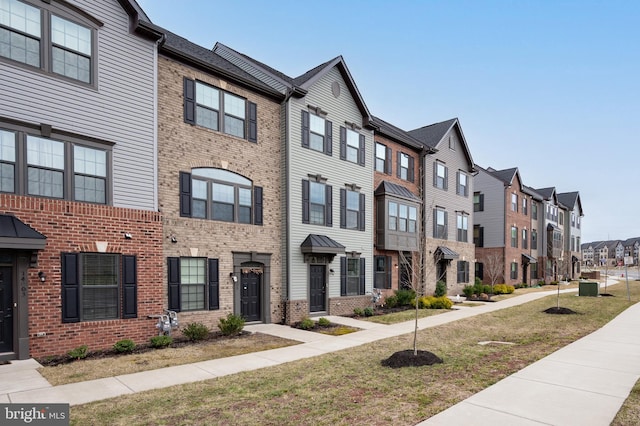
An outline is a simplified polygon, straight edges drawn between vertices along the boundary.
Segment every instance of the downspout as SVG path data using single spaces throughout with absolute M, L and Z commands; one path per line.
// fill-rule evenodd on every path
M 156 41 L 155 45 L 153 63 L 154 63 L 153 78 L 153 141 L 154 147 L 153 151 L 154 179 L 154 202 L 155 210 L 159 212 L 158 175 L 158 149 L 159 145 L 158 138 L 158 71 L 158 50 L 164 43 L 166 39 L 166 35 L 162 33 L 161 37 Z
M 289 150 L 289 118 L 288 101 L 294 93 L 294 89 L 288 89 L 282 104 L 284 116 L 284 142 L 285 146 L 283 151 L 285 156 L 284 161 L 284 188 L 285 206 L 284 210 L 285 220 L 284 219 L 285 228 L 284 232 L 285 236 L 285 259 L 284 284 L 283 299 L 284 303 L 283 310 L 283 323 L 286 323 L 288 305 L 286 304 L 289 300 L 291 280 L 291 263 L 290 255 L 291 251 L 290 242 L 290 216 L 289 212 L 290 204 L 289 176 L 290 166 L 289 161 L 290 157 Z

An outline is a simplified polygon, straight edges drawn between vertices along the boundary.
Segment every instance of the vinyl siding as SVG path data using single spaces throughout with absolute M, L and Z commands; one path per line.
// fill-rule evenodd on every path
M 288 208 L 289 224 L 289 257 L 291 300 L 306 299 L 308 294 L 308 267 L 299 246 L 309 234 L 319 234 L 326 235 L 345 246 L 347 252 L 358 251 L 366 260 L 366 291 L 371 291 L 373 284 L 373 174 L 373 159 L 374 140 L 372 131 L 364 129 L 359 130 L 360 134 L 365 135 L 365 150 L 366 166 L 362 166 L 345 160 L 340 160 L 340 128 L 345 122 L 362 123 L 362 116 L 353 98 L 339 71 L 334 68 L 321 77 L 310 89 L 308 94 L 303 98 L 290 100 L 288 104 L 288 141 L 289 159 L 288 184 L 289 204 Z M 308 174 L 320 174 L 328 179 L 326 184 L 333 186 L 333 227 L 302 224 L 302 179 L 308 179 Z M 328 112 L 326 119 L 332 121 L 333 156 L 301 147 L 301 110 L 307 110 L 307 105 L 317 106 Z M 366 196 L 365 231 L 340 229 L 340 189 L 351 183 L 357 184 Z M 327 276 L 327 297 L 340 297 L 340 257 L 345 255 L 339 254 L 328 267 L 336 272 Z M 337 80 L 341 86 L 340 95 L 337 99 L 332 95 L 331 84 Z
M 3 89 L 0 93 L 0 115 L 29 123 L 47 123 L 58 129 L 115 143 L 113 150 L 113 206 L 152 210 L 156 210 L 155 81 L 155 70 L 156 56 L 154 43 L 129 33 L 129 17 L 116 0 L 95 2 L 90 0 L 74 0 L 70 2 L 101 21 L 104 25 L 98 29 L 97 76 L 97 89 L 72 82 L 26 67 L 0 60 L 0 78 L 3 82 Z
M 474 189 L 484 194 L 484 211 L 480 212 L 474 212 L 474 225 L 481 225 L 484 229 L 484 248 L 504 247 L 505 243 L 505 196 L 504 183 L 481 169 L 478 174 L 474 179 Z

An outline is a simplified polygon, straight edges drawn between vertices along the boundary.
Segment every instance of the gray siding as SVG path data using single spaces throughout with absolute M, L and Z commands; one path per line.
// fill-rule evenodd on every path
M 505 243 L 505 198 L 504 183 L 500 180 L 491 175 L 484 170 L 480 170 L 478 174 L 474 177 L 474 185 L 475 191 L 484 194 L 484 211 L 478 212 L 474 212 L 474 225 L 481 225 L 484 229 L 484 247 L 504 247 Z
M 354 251 L 360 252 L 362 257 L 366 258 L 366 291 L 371 291 L 373 287 L 373 168 L 372 154 L 374 145 L 373 132 L 365 129 L 358 131 L 366 137 L 365 145 L 366 163 L 365 167 L 340 159 L 340 126 L 347 122 L 362 123 L 362 116 L 353 98 L 339 71 L 335 68 L 328 72 L 310 88 L 309 93 L 303 99 L 291 99 L 288 104 L 288 132 L 289 168 L 288 173 L 289 215 L 289 262 L 291 285 L 290 300 L 306 299 L 308 292 L 308 266 L 305 262 L 299 246 L 309 233 L 327 235 L 345 246 L 347 252 Z M 333 186 L 333 227 L 302 224 L 302 179 L 308 179 L 308 174 L 320 174 L 328 179 L 326 183 Z M 319 106 L 328 113 L 326 119 L 333 122 L 333 155 L 331 156 L 301 146 L 301 110 L 307 110 L 307 105 Z M 340 213 L 339 190 L 352 183 L 357 184 L 366 196 L 366 208 L 365 231 L 340 229 Z M 340 259 L 341 255 L 337 255 L 329 267 L 336 272 L 327 276 L 328 284 L 327 289 L 328 297 L 340 297 Z M 332 95 L 331 84 L 337 80 L 341 86 L 340 95 L 337 99 Z
M 464 211 L 469 213 L 469 242 L 473 244 L 473 228 L 474 220 L 473 203 L 474 181 L 469 165 L 456 131 L 452 130 L 451 135 L 455 142 L 456 149 L 450 149 L 448 145 L 448 137 L 445 135 L 444 141 L 437 147 L 438 153 L 425 157 L 425 208 L 427 225 L 425 231 L 426 237 L 433 237 L 433 209 L 437 206 L 444 207 L 448 213 L 448 240 L 456 241 L 456 211 Z M 443 190 L 433 186 L 434 164 L 437 160 L 444 162 L 448 170 L 448 190 Z M 456 194 L 457 178 L 457 173 L 460 169 L 469 175 L 469 184 L 468 197 Z
M 22 66 L 0 61 L 0 78 L 3 82 L 3 89 L 0 93 L 0 115 L 29 123 L 47 123 L 58 129 L 115 143 L 113 150 L 113 202 L 115 206 L 153 210 L 157 208 L 155 183 L 156 179 L 155 111 L 156 93 L 155 87 L 156 57 L 155 44 L 129 33 L 129 17 L 117 1 L 69 0 L 74 4 L 105 24 L 98 30 L 98 73 L 97 90 Z

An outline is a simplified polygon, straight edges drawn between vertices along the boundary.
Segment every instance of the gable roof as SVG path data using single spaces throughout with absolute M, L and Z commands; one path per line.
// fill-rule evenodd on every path
M 571 210 L 572 210 L 578 207 L 581 217 L 583 214 L 583 210 L 580 197 L 579 192 L 575 191 L 576 192 L 561 193 L 557 194 L 558 200 L 561 203 L 566 206 Z
M 293 78 L 269 66 L 218 42 L 213 49 L 213 53 L 218 53 L 230 62 L 235 64 L 266 84 L 287 96 L 302 97 L 306 95 L 310 87 L 332 69 L 337 68 L 341 74 L 363 118 L 363 125 L 371 127 L 371 115 L 342 56 L 338 56 L 311 69 L 297 77 Z
M 531 196 L 534 200 L 538 201 L 542 201 L 544 199 L 542 195 L 533 188 L 525 185 L 523 185 L 523 192 L 524 192 Z
M 210 50 L 194 43 L 167 30 L 163 29 L 165 37 L 163 41 L 159 46 L 160 52 L 180 61 L 189 64 L 207 72 L 213 73 L 234 81 L 243 86 L 273 98 L 282 99 L 283 95 L 242 69 Z
M 132 24 L 130 26 L 131 30 L 144 37 L 154 40 L 161 40 L 163 36 L 163 32 L 161 28 L 151 22 L 151 21 L 144 11 L 135 0 L 118 0 L 118 2 L 129 16 Z
M 553 201 L 557 202 L 557 197 L 555 187 L 549 187 L 545 188 L 535 189 L 536 192 L 542 196 L 544 200 L 548 200 L 549 202 L 553 197 Z
M 435 153 L 437 150 L 427 147 L 418 140 L 414 138 L 407 132 L 397 127 L 378 117 L 372 116 L 372 125 L 376 128 L 376 132 L 397 142 L 420 151 L 427 149 L 427 153 Z
M 408 134 L 422 143 L 429 148 L 437 150 L 440 143 L 442 143 L 446 135 L 455 130 L 458 134 L 463 146 L 463 151 L 471 171 L 475 171 L 475 166 L 460 124 L 458 118 L 454 118 L 449 120 L 433 124 L 409 131 Z

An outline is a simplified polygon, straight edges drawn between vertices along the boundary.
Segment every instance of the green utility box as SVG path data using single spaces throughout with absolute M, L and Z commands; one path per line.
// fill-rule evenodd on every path
M 599 284 L 596 282 L 592 282 L 582 281 L 580 282 L 579 283 L 579 296 L 590 296 L 597 297 L 599 294 Z

